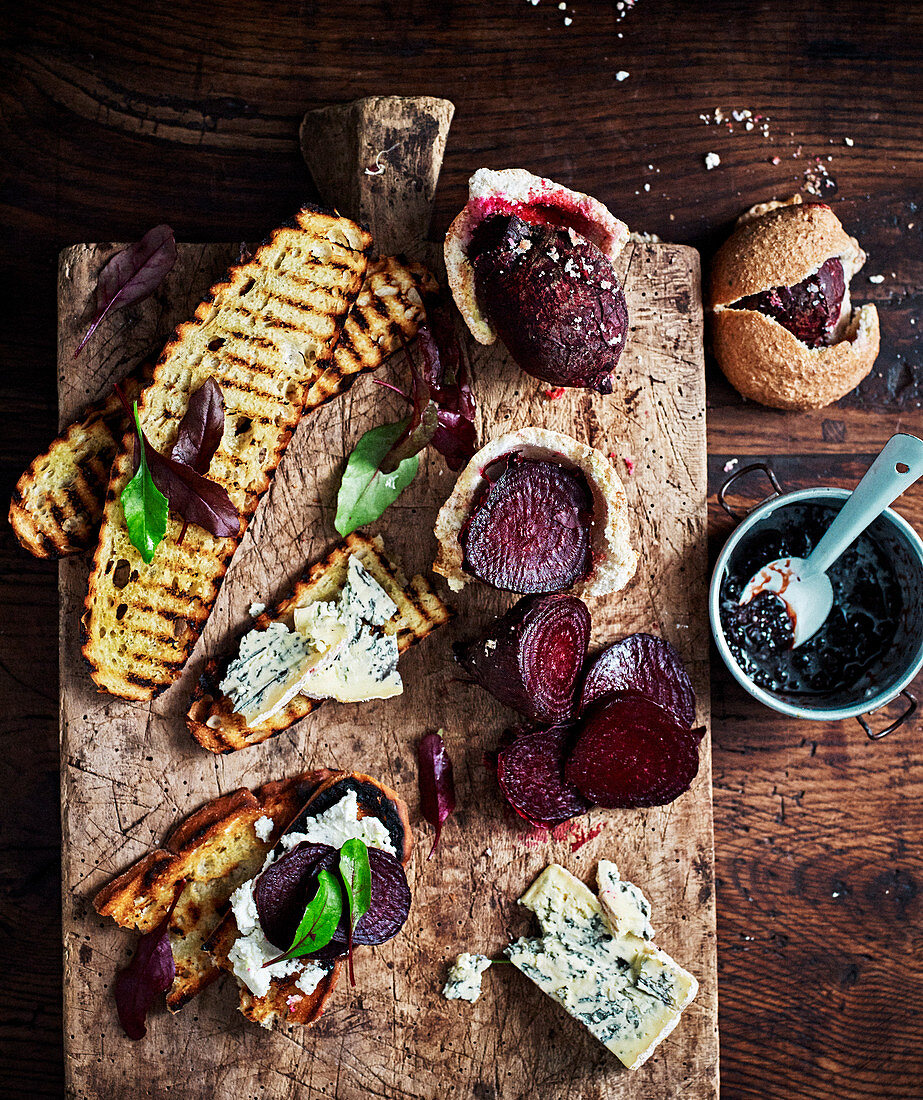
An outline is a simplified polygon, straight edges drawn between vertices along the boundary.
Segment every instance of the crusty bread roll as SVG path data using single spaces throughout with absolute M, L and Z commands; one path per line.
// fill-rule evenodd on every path
M 439 548 L 433 570 L 445 577 L 453 591 L 460 591 L 472 577 L 463 569 L 463 552 L 460 535 L 482 488 L 487 483 L 482 471 L 497 459 L 515 452 L 524 457 L 557 462 L 566 467 L 579 469 L 586 478 L 593 496 L 594 514 L 591 547 L 594 563 L 590 573 L 566 591 L 579 597 L 607 595 L 625 587 L 635 573 L 639 556 L 632 546 L 627 501 L 623 485 L 604 454 L 562 433 L 531 426 L 503 435 L 492 441 L 475 454 L 460 475 L 453 491 L 440 510 L 435 527 Z
M 852 390 L 870 372 L 879 350 L 879 325 L 876 307 L 868 304 L 851 313 L 849 282 L 867 258 L 856 240 L 848 235 L 831 209 L 822 203 L 785 204 L 761 211 L 756 206 L 717 252 L 712 265 L 709 296 L 712 344 L 717 361 L 730 381 L 743 395 L 768 406 L 787 409 L 823 408 Z M 811 276 L 830 258 L 838 258 L 843 266 L 845 289 L 833 344 L 812 348 L 771 317 L 752 309 L 734 309 L 733 304 L 744 297 L 777 287 L 794 286 Z
M 591 196 L 570 189 L 522 169 L 493 170 L 481 168 L 469 178 L 469 201 L 450 226 L 446 236 L 444 251 L 447 279 L 456 304 L 474 338 L 481 344 L 493 344 L 498 336 L 477 302 L 474 273 L 467 252 L 474 230 L 481 221 L 495 213 L 521 213 L 524 207 L 555 209 L 563 214 L 566 224 L 570 224 L 614 262 L 628 240 L 628 228 L 600 202 Z

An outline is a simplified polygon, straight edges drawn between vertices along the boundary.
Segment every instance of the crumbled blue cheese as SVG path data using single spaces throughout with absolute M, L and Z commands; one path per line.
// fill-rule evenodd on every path
M 630 933 L 646 940 L 653 940 L 654 930 L 650 922 L 652 909 L 649 901 L 637 886 L 620 878 L 617 866 L 608 860 L 600 860 L 597 869 L 597 881 L 603 917 L 614 936 Z
M 402 682 L 397 667 L 399 654 L 396 637 L 382 633 L 380 628 L 399 611 L 397 606 L 355 556 L 349 556 L 346 581 L 337 601 L 316 601 L 293 611 L 293 629 L 281 621 L 271 622 L 266 630 L 253 629 L 242 638 L 238 656 L 229 666 L 220 688 L 251 727 L 272 718 L 296 695 L 350 702 L 389 697 L 402 693 Z
M 254 894 L 255 876 L 236 889 L 231 896 L 231 907 L 240 934 L 227 955 L 235 975 L 256 997 L 266 996 L 272 979 L 299 974 L 296 984 L 306 994 L 312 993 L 329 969 L 302 958 L 281 961 L 270 966 L 264 965 L 284 950 L 267 940 L 260 925 Z M 359 818 L 358 795 L 352 790 L 327 810 L 308 820 L 303 831 L 286 833 L 267 856 L 261 872 L 284 853 L 303 841 L 340 848 L 348 839 L 359 838 L 369 847 L 376 847 L 395 855 L 394 847 L 388 830 L 381 820 L 371 815 Z M 263 817 L 255 823 L 255 829 L 259 822 L 271 820 Z
M 662 951 L 631 932 L 615 936 L 606 922 L 600 902 L 587 887 L 559 865 L 550 865 L 520 900 L 538 918 L 542 933 L 541 938 L 520 938 L 505 950 L 512 963 L 566 1009 L 630 1069 L 638 1068 L 675 1027 L 682 1012 L 697 993 L 698 981 Z
M 475 1003 L 480 996 L 483 974 L 491 964 L 491 957 L 464 952 L 458 956 L 448 972 L 448 979 L 443 990 L 443 995 L 448 999 L 460 999 Z
M 272 819 L 264 815 L 254 821 L 254 830 L 259 840 L 268 841 L 274 827 L 274 823 Z

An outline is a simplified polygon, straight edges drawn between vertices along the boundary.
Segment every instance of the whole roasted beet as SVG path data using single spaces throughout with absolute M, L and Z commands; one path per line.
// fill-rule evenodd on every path
M 523 458 L 515 453 L 494 462 L 486 472 L 488 486 L 476 504 L 459 536 L 465 571 L 498 588 L 522 594 L 561 592 L 588 575 L 591 565 L 591 527 L 593 519 L 593 498 L 584 473 L 556 462 Z
M 527 372 L 556 386 L 583 387 L 603 393 L 612 393 L 612 375 L 624 346 L 628 329 L 628 314 L 624 295 L 611 261 L 594 245 L 570 229 L 527 222 L 514 215 L 494 215 L 476 226 L 467 252 L 474 270 L 477 299 L 489 320 L 517 363 Z
M 575 708 L 575 686 L 586 656 L 591 624 L 587 606 L 577 597 L 562 595 L 536 595 L 522 598 L 503 616 L 494 620 L 480 637 L 466 643 L 455 643 L 455 657 L 481 686 L 502 703 L 515 709 L 536 724 L 558 723 L 570 718 Z
M 826 261 L 815 274 L 792 286 L 777 287 L 739 299 L 731 308 L 756 310 L 772 318 L 810 347 L 815 348 L 831 344 L 834 340 L 845 290 L 843 263 L 836 257 Z

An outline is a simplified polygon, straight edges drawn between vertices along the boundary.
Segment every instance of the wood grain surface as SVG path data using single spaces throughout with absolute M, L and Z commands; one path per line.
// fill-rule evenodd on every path
M 683 3 L 641 0 L 621 19 L 614 3 L 574 4 L 569 28 L 556 4 L 348 0 L 334 6 L 278 0 L 271 13 L 230 0 L 170 7 L 127 0 L 35 0 L 0 13 L 0 149 L 0 279 L 7 323 L 0 329 L 3 491 L 56 431 L 56 266 L 59 249 L 77 241 L 136 238 L 166 219 L 184 240 L 256 240 L 314 190 L 299 154 L 298 128 L 305 111 L 380 93 L 444 95 L 457 105 L 433 226 L 443 231 L 458 208 L 472 167 L 521 164 L 596 194 L 631 225 L 711 252 L 743 206 L 798 189 L 817 156 L 825 158 L 831 203 L 871 257 L 853 287 L 856 299 L 876 301 L 882 318 L 882 349 L 874 374 L 838 405 L 814 414 L 782 414 L 744 404 L 711 363 L 707 377 L 711 540 L 716 550 L 730 529 L 713 502 L 729 461 L 773 458 L 786 485 L 854 484 L 877 447 L 898 427 L 920 433 L 923 161 L 920 150 L 923 13 L 918 5 L 878 0 Z M 923 1025 L 915 1008 L 923 995 L 919 950 L 921 789 L 920 725 L 872 747 L 855 726 L 779 720 L 742 693 L 714 658 L 712 676 L 722 1093 L 746 1099 L 918 1098 L 923 1077 Z M 0 784 L 0 1093 L 57 1098 L 63 1090 L 60 959 L 57 662 L 57 568 L 24 556 L 6 527 L 0 534 Z M 751 109 L 770 118 L 769 134 L 703 123 L 717 109 Z M 917 487 L 897 509 L 923 530 L 923 497 Z M 721 167 L 706 174 L 704 155 L 718 152 Z
M 504 808 L 484 757 L 515 717 L 458 677 L 449 646 L 513 601 L 476 583 L 452 599 L 460 618 L 402 661 L 405 695 L 396 701 L 324 708 L 272 742 L 216 760 L 190 740 L 182 719 L 199 665 L 245 624 L 252 600 L 268 602 L 333 541 L 334 497 L 343 458 L 365 430 L 399 414 L 369 377 L 302 424 L 232 566 L 186 676 L 148 708 L 95 693 L 79 648 L 79 621 L 86 584 L 84 561 L 61 563 L 62 765 L 66 1052 L 70 1089 L 75 1097 L 161 1095 L 183 1084 L 185 1096 L 283 1097 L 296 1081 L 303 1097 L 433 1097 L 452 1084 L 458 1097 L 531 1096 L 538 1081 L 545 1097 L 717 1096 L 717 1016 L 709 747 L 693 790 L 668 808 L 633 812 L 597 811 L 550 836 L 533 833 Z M 415 740 L 442 726 L 459 778 L 459 805 L 436 859 L 426 864 L 420 843 L 410 878 L 415 908 L 402 934 L 383 948 L 362 954 L 357 987 L 342 984 L 324 1018 L 311 1030 L 268 1035 L 237 1016 L 232 981 L 209 990 L 178 1017 L 152 1017 L 145 1043 L 132 1046 L 121 1036 L 109 990 L 115 969 L 130 956 L 135 940 L 94 915 L 89 901 L 103 882 L 158 842 L 173 821 L 214 795 L 321 765 L 368 772 L 395 786 L 416 809 Z M 700 701 L 699 721 L 708 721 L 707 624 L 703 598 L 706 561 L 704 399 L 698 259 L 692 249 L 663 245 L 631 245 L 622 266 L 633 330 L 615 394 L 604 397 L 576 391 L 549 401 L 546 385 L 524 376 L 500 348 L 472 348 L 480 440 L 532 423 L 568 431 L 605 452 L 624 473 L 626 456 L 637 463 L 626 485 L 642 558 L 636 579 L 623 594 L 591 602 L 596 646 L 638 629 L 659 628 L 686 655 Z M 666 1047 L 629 1079 L 609 1054 L 518 974 L 498 967 L 479 1005 L 445 1002 L 440 993 L 449 960 L 465 949 L 495 953 L 529 926 L 514 900 L 549 861 L 561 862 L 587 877 L 606 854 L 655 901 L 658 941 L 700 977 L 701 992 Z M 181 246 L 180 260 L 155 303 L 146 303 L 133 326 L 117 318 L 99 343 L 133 359 L 150 350 L 148 335 L 187 316 L 234 246 Z M 440 457 L 426 454 L 421 475 L 374 528 L 409 571 L 426 570 L 435 556 L 432 522 L 454 480 Z M 75 246 L 61 257 L 60 407 L 66 417 L 105 376 L 107 352 L 73 361 L 75 305 L 87 296 L 110 249 Z M 407 370 L 396 356 L 388 376 L 401 385 Z

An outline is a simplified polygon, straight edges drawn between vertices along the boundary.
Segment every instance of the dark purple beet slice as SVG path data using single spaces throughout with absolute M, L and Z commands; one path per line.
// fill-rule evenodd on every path
M 559 726 L 521 736 L 498 752 L 497 767 L 498 779 L 504 794 L 517 813 L 532 824 L 541 827 L 552 827 L 589 810 L 592 804 L 584 798 L 576 787 L 565 779 L 564 769 L 567 752 L 574 740 L 574 728 Z
M 591 625 L 587 606 L 577 597 L 563 595 L 536 595 L 522 598 L 503 616 L 494 620 L 480 637 L 467 643 L 455 643 L 455 657 L 481 686 L 502 703 L 519 711 L 533 722 L 540 725 L 564 721 L 572 715 L 575 703 L 575 684 L 585 661 Z
M 474 268 L 476 292 L 482 308 L 517 363 L 527 372 L 556 386 L 583 387 L 603 393 L 612 393 L 612 375 L 624 346 L 628 329 L 628 314 L 624 295 L 612 263 L 595 245 L 566 229 L 529 223 L 514 215 L 496 215 L 477 225 L 467 252 Z
M 663 708 L 637 692 L 619 692 L 601 699 L 590 708 L 580 725 L 578 738 L 565 766 L 565 778 L 594 804 L 609 808 L 629 808 L 666 805 L 688 789 L 698 770 L 698 746 L 701 733 L 684 728 Z
M 306 906 L 316 892 L 320 870 L 327 870 L 339 880 L 339 852 L 331 847 L 303 842 L 271 864 L 257 879 L 254 890 L 257 913 L 266 938 L 283 952 L 290 946 Z M 353 942 L 357 945 L 377 945 L 390 939 L 399 932 L 409 915 L 411 895 L 402 864 L 388 853 L 372 847 L 368 848 L 371 873 L 371 902 L 369 910 L 359 921 L 354 932 Z M 344 893 L 344 916 L 329 946 L 314 954 L 322 959 L 346 954 L 348 922 Z
M 581 710 L 604 695 L 621 690 L 634 690 L 644 695 L 671 713 L 678 722 L 688 728 L 692 726 L 695 719 L 695 695 L 688 675 L 679 655 L 673 646 L 664 640 L 645 633 L 636 633 L 614 644 L 601 652 L 590 665 L 584 681 L 581 697 Z
M 774 319 L 811 348 L 829 345 L 833 339 L 845 291 L 845 281 L 842 263 L 838 258 L 831 258 L 822 265 L 817 273 L 792 286 L 778 287 L 742 298 L 733 304 L 732 308 L 757 310 Z
M 590 531 L 593 513 L 592 495 L 583 474 L 552 461 L 525 459 L 514 454 L 493 463 L 487 475 L 492 479 L 461 532 L 464 570 L 500 589 L 523 594 L 548 593 L 564 590 L 588 574 L 591 564 Z
M 254 886 L 254 898 L 260 923 L 267 940 L 284 951 L 290 946 L 307 905 L 317 890 L 319 871 L 333 859 L 332 867 L 336 865 L 336 850 L 328 846 L 302 842 L 281 856 L 260 874 Z

